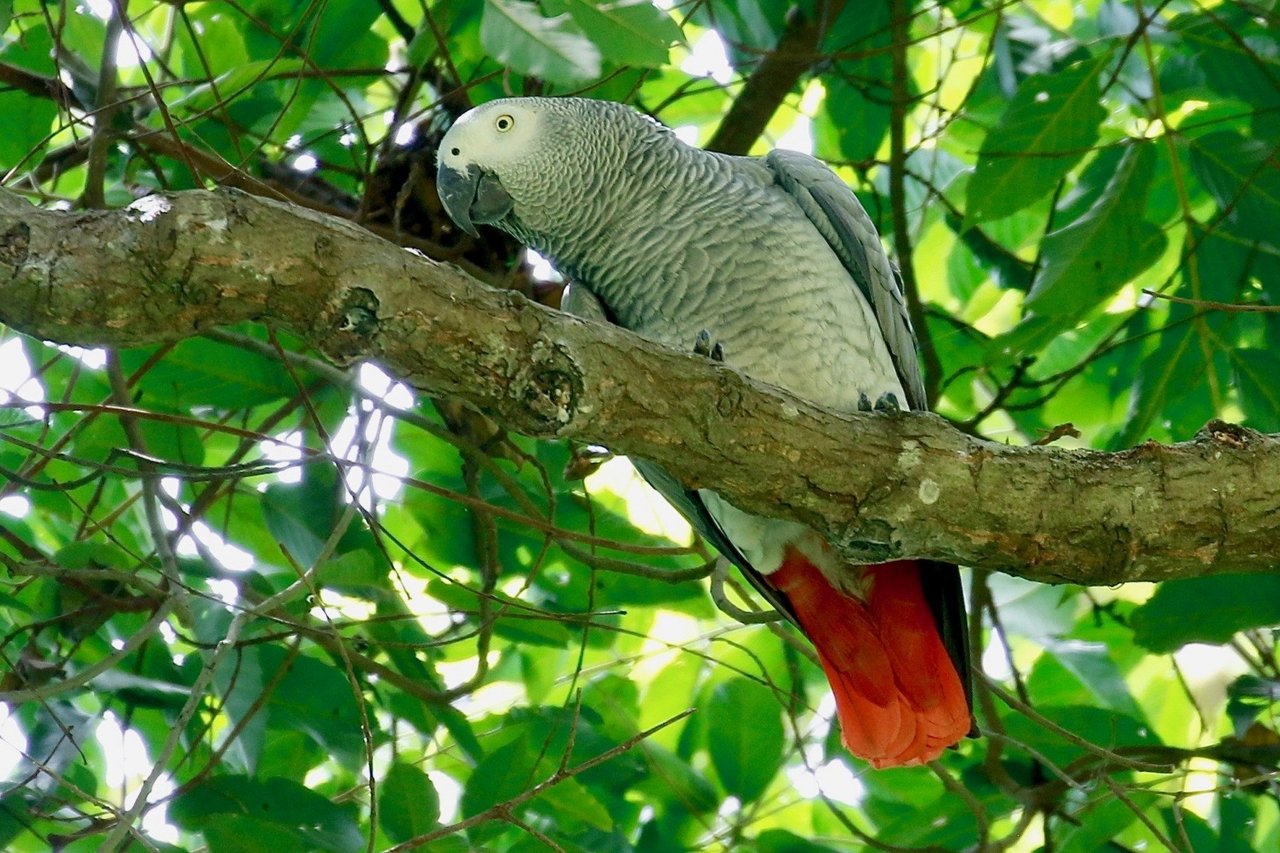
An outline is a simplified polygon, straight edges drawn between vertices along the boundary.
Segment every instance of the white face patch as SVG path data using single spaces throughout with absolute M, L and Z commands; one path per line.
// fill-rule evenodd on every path
M 542 121 L 542 113 L 535 105 L 524 99 L 502 99 L 484 104 L 469 111 L 456 121 L 441 141 L 438 156 L 439 163 L 455 170 L 464 171 L 471 164 L 501 175 L 503 165 L 524 159 L 537 138 Z

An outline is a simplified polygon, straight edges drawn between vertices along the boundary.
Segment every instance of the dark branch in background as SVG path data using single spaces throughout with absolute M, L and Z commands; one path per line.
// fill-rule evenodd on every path
M 818 3 L 815 18 L 809 19 L 795 7 L 789 14 L 786 27 L 773 51 L 766 54 L 749 77 L 706 147 L 710 150 L 728 154 L 745 155 L 764 131 L 768 123 L 789 93 L 794 90 L 801 77 L 819 57 L 819 45 L 828 25 L 837 17 L 844 6 L 845 0 L 831 0 Z
M 10 193 L 0 193 L 0 322 L 37 337 L 82 345 L 130 346 L 182 339 L 212 326 L 255 321 L 290 328 L 336 363 L 369 358 L 429 394 L 455 394 L 505 426 L 532 436 L 573 438 L 654 460 L 680 473 L 685 486 L 714 488 L 745 510 L 796 519 L 821 531 L 853 561 L 874 562 L 909 556 L 945 559 L 1038 580 L 1106 584 L 1243 570 L 1272 571 L 1280 542 L 1280 440 L 1215 421 L 1192 442 L 1172 446 L 1146 445 L 1120 453 L 1000 445 L 975 439 L 930 414 L 844 415 L 830 412 L 698 358 L 668 350 L 615 327 L 583 322 L 481 284 L 453 267 L 436 264 L 372 236 L 347 222 L 230 190 L 153 195 L 122 211 L 74 213 L 37 209 Z

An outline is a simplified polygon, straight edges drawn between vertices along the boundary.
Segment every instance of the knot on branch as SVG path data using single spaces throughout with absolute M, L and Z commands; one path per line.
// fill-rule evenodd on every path
M 512 387 L 521 398 L 529 415 L 543 432 L 555 433 L 569 424 L 573 419 L 582 390 L 582 380 L 567 351 L 559 346 L 539 341 L 534 345 L 526 374 L 516 380 Z
M 334 312 L 331 333 L 324 338 L 324 348 L 326 355 L 335 361 L 344 365 L 367 355 L 371 348 L 371 340 L 380 328 L 378 313 L 380 302 L 377 296 L 372 290 L 362 287 L 351 287 L 344 292 L 342 300 Z
M 0 264 L 11 266 L 15 274 L 25 263 L 29 254 L 31 231 L 30 225 L 25 222 L 16 222 L 0 236 Z
M 1196 435 L 1196 441 L 1209 441 L 1235 449 L 1243 450 L 1257 443 L 1263 439 L 1262 434 L 1254 430 L 1217 419 L 1212 419 Z

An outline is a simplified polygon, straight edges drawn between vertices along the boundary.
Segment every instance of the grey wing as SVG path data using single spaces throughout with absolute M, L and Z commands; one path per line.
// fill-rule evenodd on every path
M 784 595 L 767 584 L 736 546 L 731 542 L 711 515 L 697 492 L 685 488 L 675 477 L 658 465 L 643 459 L 633 458 L 632 463 L 642 477 L 688 520 L 695 531 L 727 559 L 739 568 L 752 585 L 770 604 L 795 622 L 794 611 Z M 580 285 L 570 284 L 561 300 L 562 310 L 580 317 L 600 322 L 614 322 L 607 308 L 590 290 Z
M 911 409 L 922 410 L 929 407 L 917 356 L 916 343 L 898 273 L 884 251 L 874 225 L 855 195 L 834 172 L 815 158 L 799 152 L 777 149 L 764 157 L 764 164 L 772 171 L 776 183 L 794 198 L 803 212 L 828 242 L 871 307 L 894 363 L 900 381 L 908 397 L 907 404 Z
M 835 252 L 872 308 L 911 409 L 924 410 L 929 407 L 916 351 L 916 340 L 903 294 L 900 276 L 884 251 L 873 223 L 852 191 L 825 164 L 803 153 L 776 149 L 764 158 L 764 164 L 772 171 L 777 184 L 790 194 Z M 924 591 L 945 646 L 961 678 L 970 707 L 972 708 L 970 649 L 962 586 L 956 565 L 922 560 Z

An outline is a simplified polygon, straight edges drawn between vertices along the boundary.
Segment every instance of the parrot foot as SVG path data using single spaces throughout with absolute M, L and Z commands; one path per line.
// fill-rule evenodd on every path
M 894 414 L 903 410 L 894 392 L 885 392 L 873 404 L 866 393 L 860 393 L 857 402 L 857 412 L 874 412 Z
M 878 412 L 895 414 L 901 412 L 902 408 L 895 394 L 891 392 L 885 392 L 876 401 L 874 405 L 874 411 Z
M 703 329 L 697 334 L 693 350 L 693 354 L 705 357 L 720 363 L 724 363 L 724 348 L 720 342 L 713 342 L 709 330 Z

